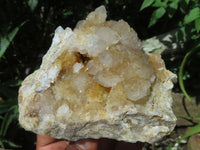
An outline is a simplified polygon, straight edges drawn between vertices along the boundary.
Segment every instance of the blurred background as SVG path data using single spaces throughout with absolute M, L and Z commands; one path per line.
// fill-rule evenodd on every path
M 39 68 L 43 56 L 47 51 L 51 44 L 54 35 L 54 31 L 58 26 L 74 28 L 77 22 L 85 18 L 89 12 L 93 11 L 97 7 L 104 4 L 108 12 L 108 19 L 117 20 L 122 19 L 128 22 L 131 27 L 135 30 L 149 52 L 156 53 L 162 52 L 162 57 L 166 63 L 166 67 L 178 76 L 178 80 L 173 90 L 175 93 L 179 93 L 179 100 L 186 112 L 183 116 L 181 113 L 177 117 L 190 123 L 180 124 L 171 135 L 166 137 L 162 140 L 152 145 L 146 144 L 146 149 L 159 149 L 176 150 L 191 147 L 187 145 L 190 137 L 200 132 L 200 112 L 198 111 L 200 99 L 200 0 L 99 0 L 95 1 L 89 0 L 80 1 L 76 0 L 24 0 L 0 0 L 0 148 L 15 149 L 35 149 L 36 139 L 35 134 L 28 132 L 21 128 L 18 122 L 18 90 L 20 85 L 24 78 L 35 70 Z M 189 108 L 194 109 L 194 106 L 196 111 L 191 115 Z M 160 44 L 165 46 L 165 48 L 154 46 Z

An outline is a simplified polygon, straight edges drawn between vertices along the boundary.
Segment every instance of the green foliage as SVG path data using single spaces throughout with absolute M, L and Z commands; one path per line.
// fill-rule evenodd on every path
M 200 28 L 199 17 L 200 19 L 200 1 L 198 0 L 193 1 L 187 0 L 149 0 L 151 1 L 144 0 L 140 8 L 140 11 L 148 7 L 152 7 L 156 8 L 153 12 L 148 25 L 149 28 L 156 24 L 162 17 L 164 17 L 168 16 L 170 20 L 171 18 L 172 20 L 175 14 L 179 14 L 183 16 L 183 19 L 179 20 L 179 22 L 177 22 L 177 28 L 178 26 L 181 28 L 187 25 L 190 28 L 187 34 L 196 34 L 199 32 Z M 191 29 L 193 29 L 194 27 L 195 31 Z
M 9 145 L 10 147 L 15 148 L 21 148 L 21 146 L 16 144 L 15 143 L 10 141 L 11 140 L 2 139 L 0 142 L 1 147 L 4 147 L 3 143 L 5 143 Z
M 198 33 L 199 33 L 200 29 L 200 18 L 196 18 L 198 19 L 195 19 L 195 27 Z
M 158 0 L 148 1 L 144 0 L 140 8 L 140 11 L 142 11 L 149 8 L 154 8 L 153 12 L 150 19 L 148 27 L 151 28 L 157 24 L 158 24 L 161 19 L 165 19 L 167 23 L 178 15 L 183 16 L 177 22 L 173 22 L 175 23 L 176 33 L 176 41 L 178 42 L 183 41 L 187 42 L 189 41 L 192 43 L 186 52 L 186 53 L 180 65 L 179 71 L 178 73 L 179 85 L 186 98 L 190 101 L 191 99 L 185 87 L 186 82 L 185 82 L 189 77 L 190 79 L 190 74 L 192 74 L 193 73 L 187 70 L 194 67 L 190 63 L 196 59 L 191 58 L 193 57 L 198 57 L 198 53 L 197 53 L 200 49 L 199 39 L 200 37 L 199 30 L 200 32 L 200 1 L 198 0 L 193 1 L 187 0 Z M 183 136 L 180 140 L 184 139 L 196 133 L 200 133 L 200 124 L 199 124 L 195 126 Z M 199 117 L 191 118 L 193 117 L 187 117 L 187 119 L 192 120 L 199 120 Z M 194 68 L 193 70 L 193 71 L 195 75 L 196 70 Z M 198 87 L 197 83 L 192 83 L 195 84 L 197 88 Z M 171 147 L 167 148 L 171 150 Z M 189 67 L 187 68 L 185 66 Z
M 180 138 L 178 142 L 180 142 L 180 141 L 189 137 L 195 134 L 200 133 L 200 124 L 197 124 L 197 125 L 191 128 L 185 135 Z
M 193 121 L 197 121 L 200 120 L 200 116 L 196 117 L 184 116 L 176 116 L 187 120 Z
M 148 27 L 150 27 L 155 24 L 158 20 L 159 19 L 163 16 L 166 12 L 165 8 L 161 7 L 159 8 L 157 8 L 152 14 Z
M 6 134 L 10 124 L 12 123 L 12 121 L 17 119 L 18 117 L 18 109 L 17 100 L 10 99 L 5 102 L 6 101 L 1 101 L 0 104 L 0 115 L 4 113 L 5 113 L 4 117 L 2 117 L 2 122 L 0 128 L 0 144 L 3 149 L 4 147 L 4 143 L 6 143 L 11 146 L 13 147 L 15 146 L 19 147 L 11 141 L 7 140 L 6 138 Z
M 188 60 L 191 55 L 196 51 L 200 49 L 200 44 L 198 44 L 188 52 L 186 54 L 180 66 L 179 73 L 178 72 L 179 84 L 181 89 L 184 94 L 189 101 L 191 100 L 190 96 L 188 94 L 185 89 L 183 81 L 183 75 L 184 67 Z
M 167 8 L 167 6 L 168 0 L 163 0 L 165 1 L 161 0 L 154 0 L 154 2 L 152 6 L 154 7 L 158 7 L 161 8 L 159 7 Z
M 7 111 L 4 117 L 3 121 L 1 125 L 0 132 L 0 136 L 5 136 L 7 132 L 9 126 L 13 120 L 18 118 L 18 106 L 16 105 L 14 105 L 10 107 Z
M 29 8 L 30 6 L 31 11 L 35 11 L 34 10 L 36 7 L 38 3 L 38 0 L 29 0 L 28 2 Z
M 136 31 L 140 32 L 142 37 L 146 36 L 142 28 L 139 22 L 147 20 L 140 16 L 138 12 L 140 5 L 140 1 L 132 1 L 130 0 L 126 2 L 122 0 L 113 1 L 109 0 L 95 2 L 91 0 L 85 1 L 80 1 L 76 0 L 72 1 L 59 1 L 54 0 L 50 1 L 46 0 L 41 1 L 35 0 L 21 0 L 23 1 L 14 0 L 10 1 L 2 0 L 0 3 L 0 23 L 1 41 L 0 78 L 0 147 L 2 148 L 35 149 L 34 145 L 35 141 L 35 134 L 28 132 L 21 128 L 18 122 L 17 103 L 18 89 L 23 79 L 29 74 L 39 67 L 43 55 L 48 49 L 51 43 L 54 31 L 60 24 L 63 28 L 68 27 L 74 28 L 78 20 L 84 19 L 88 13 L 104 3 L 108 11 L 108 18 L 116 19 L 123 19 L 130 22 L 131 26 L 135 23 L 135 28 L 139 28 Z M 26 21 L 23 27 L 18 25 Z M 21 148 L 18 148 L 20 144 Z
M 183 41 L 187 42 L 193 40 L 193 43 L 198 43 L 198 39 L 200 38 L 200 32 L 199 34 L 200 28 L 200 1 L 198 0 L 193 1 L 187 0 L 158 0 L 148 1 L 144 0 L 140 8 L 140 11 L 144 9 L 144 10 L 150 8 L 154 8 L 153 12 L 150 19 L 148 27 L 151 28 L 157 24 L 159 24 L 159 21 L 162 19 L 168 20 L 166 23 L 170 22 L 170 20 L 173 20 L 175 25 L 176 31 L 175 36 L 176 34 L 176 42 L 180 42 Z M 179 73 L 178 72 L 179 82 L 180 88 L 185 95 L 188 100 L 190 100 L 190 96 L 189 95 L 186 91 L 183 81 L 184 77 L 186 80 L 186 73 L 188 73 L 188 70 L 184 71 L 184 66 L 191 60 L 187 60 L 193 52 L 199 50 L 199 46 L 196 46 L 199 44 L 193 44 L 186 53 L 180 66 Z M 179 19 L 181 20 L 175 20 L 173 19 L 179 15 L 183 17 L 181 18 Z M 193 47 L 195 47 L 195 50 L 193 50 Z
M 200 133 L 200 123 L 194 126 L 188 131 L 185 133 L 186 134 L 182 136 L 178 141 L 179 142 L 182 140 L 187 138 L 195 134 Z M 200 120 L 200 116 L 194 117 L 184 116 L 180 116 L 178 117 L 183 118 L 190 121 L 199 121 Z
M 194 7 L 196 8 L 191 9 L 189 13 L 184 17 L 183 24 L 188 24 L 194 21 L 195 21 L 195 20 L 200 18 L 200 8 L 198 7 Z
M 190 0 L 185 0 L 186 4 L 189 4 Z
M 19 29 L 21 26 L 21 25 L 15 28 L 9 33 L 5 36 L 0 36 L 0 60 L 1 58 L 4 54 L 10 44 L 16 35 L 19 30 Z
M 141 6 L 140 11 L 141 11 L 145 8 L 150 6 L 154 1 L 155 0 L 144 0 Z
M 182 136 L 178 141 L 179 144 L 182 140 L 183 140 L 195 134 L 200 133 L 200 123 L 196 124 L 198 125 L 193 126 L 190 130 L 185 133 L 186 134 Z M 185 119 L 192 122 L 199 121 L 200 121 L 200 116 L 195 117 L 187 116 L 176 116 L 184 119 Z

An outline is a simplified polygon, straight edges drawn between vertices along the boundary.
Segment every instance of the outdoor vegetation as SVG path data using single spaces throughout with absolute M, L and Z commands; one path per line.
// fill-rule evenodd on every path
M 128 22 L 138 34 L 139 38 L 143 40 L 164 34 L 174 33 L 171 39 L 174 43 L 178 43 L 178 47 L 170 50 L 169 48 L 167 53 L 163 52 L 162 56 L 166 63 L 166 67 L 178 76 L 178 80 L 173 90 L 175 92 L 183 93 L 188 101 L 195 101 L 198 106 L 200 102 L 200 0 L 99 0 L 95 1 L 89 0 L 80 1 L 76 0 L 25 0 L 1 0 L 0 3 L 0 148 L 15 149 L 35 149 L 36 139 L 35 134 L 26 131 L 20 127 L 18 120 L 18 90 L 20 85 L 24 78 L 38 68 L 42 61 L 42 57 L 47 51 L 50 46 L 55 30 L 60 24 L 63 28 L 68 27 L 74 28 L 78 20 L 84 19 L 88 13 L 100 5 L 104 5 L 108 11 L 108 19 L 118 20 L 122 19 Z M 146 149 L 163 149 L 170 150 L 181 149 L 186 143 L 182 142 L 192 135 L 200 132 L 200 125 L 197 120 L 200 120 L 200 116 L 189 116 L 178 116 L 190 121 L 193 123 L 190 130 L 183 135 L 179 135 L 176 127 L 174 132 L 161 141 L 154 145 L 147 145 Z M 195 96 L 195 100 L 190 98 Z

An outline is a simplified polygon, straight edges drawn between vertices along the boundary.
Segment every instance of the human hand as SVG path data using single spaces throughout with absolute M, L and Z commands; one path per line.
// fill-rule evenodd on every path
M 37 143 L 36 150 L 97 150 L 98 142 L 97 140 L 90 139 L 80 140 L 76 142 L 71 143 L 67 141 L 62 140 L 58 140 L 51 137 L 47 135 L 37 135 Z
M 37 135 L 37 150 L 98 150 L 125 150 L 141 150 L 144 145 L 144 143 L 132 143 L 122 142 L 124 141 L 119 142 L 115 140 L 108 139 L 104 139 L 96 140 L 92 139 L 78 140 L 80 141 L 70 143 L 70 142 L 62 140 L 58 140 L 51 137 L 47 135 Z

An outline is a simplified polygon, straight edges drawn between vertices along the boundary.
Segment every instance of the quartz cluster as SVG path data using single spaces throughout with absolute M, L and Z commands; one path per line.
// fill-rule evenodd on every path
M 60 138 L 74 141 L 79 139 L 90 138 L 109 138 L 131 142 L 141 141 L 144 142 L 153 142 L 170 133 L 174 128 L 176 120 L 171 108 L 172 104 L 171 90 L 173 86 L 173 80 L 177 77 L 166 69 L 163 61 L 159 55 L 145 53 L 142 49 L 141 41 L 139 40 L 135 31 L 123 20 L 115 21 L 106 21 L 106 11 L 104 6 L 100 6 L 95 11 L 90 13 L 85 20 L 79 21 L 75 29 L 65 28 L 59 27 L 56 29 L 52 44 L 50 48 L 44 57 L 40 68 L 26 78 L 23 82 L 19 92 L 19 122 L 25 129 L 40 134 L 46 134 L 58 139 Z

